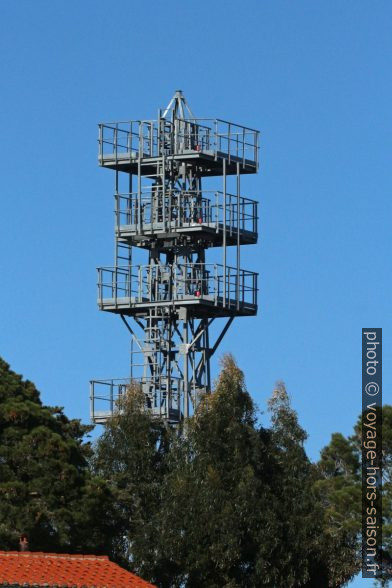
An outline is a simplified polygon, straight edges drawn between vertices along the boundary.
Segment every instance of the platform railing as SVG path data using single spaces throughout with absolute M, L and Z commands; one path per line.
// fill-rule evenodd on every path
M 155 416 L 175 416 L 173 413 L 180 410 L 179 404 L 182 392 L 183 382 L 179 377 L 162 377 L 162 382 L 158 382 L 156 378 L 142 376 L 134 378 L 123 378 L 103 380 L 90 380 L 90 415 L 94 422 L 102 422 L 117 412 L 121 412 L 126 400 L 126 396 L 132 384 L 136 384 L 143 391 L 145 399 L 145 409 Z
M 157 265 L 138 265 L 127 267 L 111 267 L 98 268 L 98 304 L 102 307 L 109 303 L 113 306 L 124 303 L 135 304 L 148 304 L 164 302 L 199 301 L 207 300 L 218 306 L 231 307 L 235 305 L 239 308 L 245 305 L 257 306 L 257 288 L 258 273 L 219 264 L 187 263 L 189 264 Z
M 219 119 L 207 119 L 195 118 L 193 119 L 176 119 L 174 124 L 164 119 L 143 121 L 128 121 L 99 124 L 99 159 L 102 163 L 106 156 L 117 160 L 128 156 L 130 159 L 149 158 L 165 155 L 179 155 L 191 152 L 197 152 L 206 153 L 215 157 L 224 157 L 230 161 L 258 166 L 259 132 L 247 127 Z
M 226 223 L 226 229 L 231 233 L 235 232 L 239 225 L 240 230 L 257 234 L 257 226 L 258 214 L 256 201 L 245 197 L 239 197 L 239 212 L 237 196 L 229 193 L 225 195 L 220 191 L 206 190 L 202 191 L 174 191 L 167 193 L 163 196 L 161 190 L 155 188 L 142 190 L 140 199 L 137 193 L 115 194 L 115 219 L 117 230 L 124 226 L 133 227 L 140 232 L 162 229 L 163 225 L 168 224 L 169 229 L 188 227 L 196 224 L 209 226 L 219 232 Z

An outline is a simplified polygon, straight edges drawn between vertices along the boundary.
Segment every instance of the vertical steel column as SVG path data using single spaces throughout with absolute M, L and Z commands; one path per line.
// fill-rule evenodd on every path
M 118 204 L 119 206 L 118 198 L 119 200 L 118 192 L 119 182 L 118 175 L 119 173 L 117 168 L 116 167 L 115 174 L 115 194 L 116 208 L 115 206 L 116 221 L 117 227 L 118 225 Z M 117 266 L 119 262 L 118 261 L 119 252 L 118 247 L 118 237 L 116 231 L 115 233 L 115 262 L 116 266 Z
M 134 352 L 133 347 L 134 349 L 134 337 L 132 333 L 131 338 L 131 349 L 130 353 L 131 357 L 130 373 L 130 377 L 131 383 L 133 380 L 133 369 L 134 361 L 133 363 Z
M 140 120 L 139 125 L 139 141 L 138 164 L 138 224 L 138 233 L 141 234 L 141 160 L 142 156 L 143 128 L 143 124 Z
M 237 162 L 237 249 L 236 262 L 237 266 L 236 287 L 237 310 L 239 310 L 240 303 L 239 299 L 240 279 L 240 164 L 241 163 Z
M 101 162 L 103 155 L 103 125 L 101 124 L 99 124 L 99 139 L 98 137 L 99 145 L 99 158 Z
M 227 159 L 223 158 L 223 246 L 223 290 L 223 306 L 226 307 L 226 160 Z
M 94 381 L 90 381 L 90 414 L 93 415 L 95 414 L 94 395 Z
M 184 367 L 183 371 L 184 381 L 184 417 L 185 419 L 189 418 L 189 389 L 188 379 L 189 381 L 188 372 L 188 312 L 186 308 L 184 309 L 183 332 L 183 341 L 184 361 L 183 365 Z
M 133 181 L 133 177 L 132 173 L 129 173 L 128 178 L 128 198 L 127 211 L 127 215 L 126 224 L 131 224 L 132 222 L 132 212 L 134 208 L 133 206 L 132 197 L 133 199 L 132 189 Z
M 162 156 L 162 188 L 161 199 L 162 215 L 162 219 L 165 232 L 167 229 L 167 225 L 165 205 L 166 189 L 166 172 L 165 168 L 166 162 L 165 158 L 165 154 L 163 151 Z
M 161 141 L 161 110 L 159 107 L 158 111 L 157 126 L 157 156 L 158 158 L 161 154 L 161 148 L 162 150 Z
M 208 319 L 204 319 L 205 323 L 205 352 L 204 350 L 205 357 L 206 373 L 206 377 L 207 391 L 209 392 L 211 388 L 211 384 L 210 361 L 210 354 L 211 352 L 209 342 L 209 323 Z

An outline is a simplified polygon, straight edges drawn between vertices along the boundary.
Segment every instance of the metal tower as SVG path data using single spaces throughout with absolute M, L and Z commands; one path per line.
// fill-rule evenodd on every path
M 257 243 L 257 202 L 239 195 L 241 174 L 256 173 L 258 169 L 258 131 L 218 119 L 200 119 L 194 117 L 181 91 L 177 91 L 166 109 L 159 111 L 157 119 L 99 124 L 99 166 L 115 170 L 115 266 L 98 268 L 98 305 L 100 309 L 120 315 L 131 335 L 131 374 L 127 379 L 95 380 L 90 382 L 91 418 L 96 423 L 104 422 L 131 381 L 136 380 L 141 384 L 146 400 L 146 409 L 174 424 L 191 414 L 202 395 L 209 393 L 211 388 L 210 360 L 235 317 L 256 315 L 257 309 L 257 274 L 240 268 L 241 245 Z M 210 248 L 221 248 L 221 263 L 207 263 L 206 252 Z M 202 188 L 202 180 L 211 183 L 211 176 L 223 179 L 221 190 Z M 210 337 L 211 325 L 220 318 L 226 319 L 213 343 Z M 230 246 L 235 251 L 235 263 L 229 266 L 227 258 Z M 235 187 L 232 194 L 227 189 L 229 175 Z

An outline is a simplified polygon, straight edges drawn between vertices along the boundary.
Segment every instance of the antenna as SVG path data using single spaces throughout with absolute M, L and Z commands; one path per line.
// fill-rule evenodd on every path
M 194 117 L 192 113 L 181 90 L 177 90 L 163 113 L 162 118 L 167 118 L 168 113 L 172 110 L 172 115 L 171 119 L 178 118 L 183 119 L 187 118 L 194 119 Z M 188 112 L 188 116 L 184 115 L 186 110 Z
M 240 195 L 240 176 L 258 172 L 259 132 L 252 129 L 217 119 L 201 119 L 195 118 L 181 90 L 177 90 L 158 120 L 137 120 L 99 125 L 99 166 L 115 171 L 115 266 L 98 268 L 98 308 L 119 315 L 131 336 L 131 369 L 128 378 L 90 381 L 91 419 L 96 423 L 104 423 L 113 413 L 132 382 L 138 382 L 144 394 L 146 410 L 174 425 L 191 415 L 204 395 L 211 392 L 210 361 L 235 317 L 254 316 L 257 312 L 258 274 L 241 268 L 241 247 L 257 243 L 257 201 Z M 206 178 L 220 178 L 221 188 L 203 189 L 202 182 Z M 219 254 L 220 260 L 207 261 L 207 250 Z M 234 252 L 235 261 L 231 266 L 228 262 L 230 251 Z M 229 181 L 234 187 L 233 193 L 228 190 Z M 212 342 L 212 326 L 216 338 Z

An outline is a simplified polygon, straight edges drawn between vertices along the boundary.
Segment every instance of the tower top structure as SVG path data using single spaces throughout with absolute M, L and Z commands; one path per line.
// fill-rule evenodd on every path
M 176 90 L 175 94 L 162 114 L 162 118 L 169 118 L 172 120 L 175 118 L 187 119 L 191 119 L 195 118 L 183 94 L 182 90 Z M 167 116 L 170 114 L 171 112 L 171 116 Z

